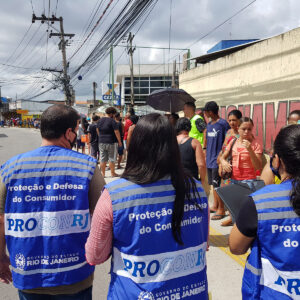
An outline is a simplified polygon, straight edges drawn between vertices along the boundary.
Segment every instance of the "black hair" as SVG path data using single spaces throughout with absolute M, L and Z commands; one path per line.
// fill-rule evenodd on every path
M 191 123 L 189 119 L 184 117 L 180 118 L 179 118 L 177 122 L 175 128 L 177 136 L 181 131 L 185 131 L 189 132 L 191 129 Z
M 254 126 L 253 120 L 251 118 L 247 117 L 243 117 L 241 118 L 240 119 L 240 124 L 247 122 L 249 122 Z
M 175 120 L 177 121 L 179 119 L 179 115 L 176 113 L 171 113 L 170 117 L 171 117 Z
M 77 111 L 71 107 L 62 104 L 58 104 L 48 107 L 43 113 L 41 117 L 41 136 L 47 140 L 51 140 L 59 138 L 66 133 L 66 129 L 70 128 L 74 131 L 77 125 L 77 121 L 81 118 L 80 117 Z
M 289 113 L 289 117 L 292 115 L 298 115 L 300 118 L 300 110 L 295 110 Z
M 196 109 L 196 107 L 194 102 L 187 102 L 183 105 L 185 105 L 194 109 L 195 111 Z
M 101 118 L 97 115 L 93 115 L 92 118 L 92 119 L 94 122 L 99 120 Z
M 300 167 L 299 169 L 300 161 L 300 124 L 292 124 L 281 129 L 276 138 L 274 144 L 274 155 L 277 154 L 279 158 L 283 161 L 285 168 L 286 172 L 291 176 L 292 182 L 292 188 L 290 200 L 294 210 L 297 215 L 300 216 Z
M 137 123 L 139 119 L 139 117 L 135 115 L 131 115 L 129 118 L 130 120 L 133 124 L 137 124 Z
M 228 114 L 228 118 L 232 115 L 236 117 L 237 119 L 241 119 L 242 117 L 242 113 L 238 110 L 233 110 Z
M 115 119 L 116 118 L 120 117 L 120 113 L 118 111 L 115 115 Z
M 105 113 L 109 115 L 112 114 L 113 114 L 113 115 L 117 113 L 117 110 L 113 107 L 108 107 L 105 111 Z
M 200 209 L 199 205 L 193 198 L 199 197 L 194 179 L 185 172 L 182 165 L 179 149 L 174 129 L 166 117 L 156 113 L 152 113 L 142 117 L 137 124 L 133 132 L 128 151 L 127 163 L 122 177 L 137 184 L 147 184 L 156 182 L 169 174 L 176 193 L 174 203 L 172 217 L 172 233 L 175 240 L 178 244 L 183 244 L 181 233 L 181 222 L 183 218 L 185 200 L 192 202 Z M 194 196 L 191 195 L 191 191 Z

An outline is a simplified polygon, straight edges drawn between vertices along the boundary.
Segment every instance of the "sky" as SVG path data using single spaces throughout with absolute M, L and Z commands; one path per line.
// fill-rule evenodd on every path
M 7 97 L 29 99 L 33 96 L 45 92 L 53 85 L 57 87 L 35 98 L 34 101 L 50 99 L 64 99 L 64 95 L 56 79 L 58 74 L 40 70 L 43 68 L 62 69 L 62 55 L 58 48 L 58 37 L 47 38 L 50 30 L 56 31 L 46 23 L 42 24 L 38 21 L 31 23 L 33 11 L 38 16 L 52 14 L 63 17 L 65 33 L 71 33 L 75 34 L 66 50 L 69 63 L 69 72 L 72 73 L 89 55 L 128 0 L 114 0 L 87 41 L 80 49 L 76 55 L 71 59 L 72 54 L 78 49 L 92 29 L 110 1 L 106 0 L 11 0 L 0 2 L 0 77 L 1 95 Z M 183 49 L 190 48 L 192 57 L 201 55 L 221 40 L 228 39 L 261 39 L 283 33 L 300 26 L 299 14 L 300 8 L 300 1 L 295 0 L 158 0 L 153 9 L 149 10 L 131 30 L 135 35 L 133 44 L 139 46 L 179 48 Z M 109 67 L 108 55 L 85 75 L 85 71 L 81 81 L 73 80 L 77 100 L 92 99 L 92 81 L 98 82 L 97 99 L 101 98 L 101 81 L 108 81 Z M 135 64 L 167 64 L 175 59 L 182 62 L 182 56 L 185 51 L 177 50 L 136 49 L 133 59 Z M 114 64 L 129 64 L 129 59 L 124 47 L 114 46 Z M 249 4 L 247 8 L 217 29 L 212 30 Z M 99 9 L 91 23 L 91 17 L 99 5 Z M 59 24 L 52 24 L 57 29 Z M 125 46 L 126 42 L 118 44 Z

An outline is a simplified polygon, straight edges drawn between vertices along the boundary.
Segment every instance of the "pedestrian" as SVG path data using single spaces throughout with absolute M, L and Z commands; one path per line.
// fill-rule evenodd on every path
M 100 165 L 103 177 L 105 176 L 105 171 L 107 162 L 109 162 L 109 166 L 112 178 L 119 176 L 115 171 L 115 165 L 117 149 L 116 148 L 116 144 L 121 147 L 122 145 L 121 138 L 118 126 L 114 119 L 114 115 L 115 115 L 117 111 L 114 107 L 108 107 L 105 112 L 106 112 L 106 117 L 102 117 L 99 121 L 97 125 L 97 130 L 99 143 L 100 161 Z
M 196 113 L 196 107 L 194 103 L 195 102 L 188 102 L 184 104 L 184 116 L 190 119 L 191 123 L 191 130 L 189 134 L 189 136 L 196 139 L 201 143 L 201 144 L 203 148 L 204 142 L 204 136 L 206 133 L 206 123 L 203 117 L 197 114 Z
M 85 154 L 85 142 L 82 141 L 82 137 L 84 134 L 84 129 L 82 123 L 82 118 L 79 122 L 78 130 L 77 131 L 77 135 L 76 148 L 79 153 L 80 149 L 82 153 Z
M 131 116 L 133 115 L 132 112 L 127 112 L 124 119 L 124 135 L 123 140 L 125 156 L 126 158 L 127 146 L 127 139 L 129 127 L 133 124 L 132 123 L 130 119 Z
M 117 112 L 115 116 L 115 121 L 116 121 L 118 125 L 118 129 L 120 133 L 121 141 L 123 141 L 124 131 L 124 125 L 123 125 L 121 117 L 119 112 Z M 122 143 L 122 146 L 117 145 L 118 158 L 117 159 L 117 169 L 121 169 L 121 164 L 124 152 L 124 147 Z
M 177 140 L 179 147 L 181 158 L 181 160 L 185 170 L 192 176 L 199 181 L 199 174 L 202 184 L 204 182 L 206 174 L 206 170 L 205 157 L 202 149 L 201 144 L 197 139 L 191 138 L 189 137 L 189 133 L 191 129 L 191 121 L 187 118 L 179 118 L 176 124 L 176 128 Z
M 91 264 L 101 264 L 112 255 L 111 278 L 108 299 L 159 299 L 163 293 L 169 292 L 169 299 L 182 299 L 188 295 L 190 299 L 208 299 L 206 271 L 206 252 L 208 233 L 208 209 L 207 198 L 200 182 L 185 173 L 180 162 L 180 155 L 174 129 L 165 116 L 158 114 L 149 114 L 140 119 L 136 126 L 131 139 L 126 167 L 121 179 L 112 182 L 106 186 L 98 202 L 92 222 L 91 232 L 86 244 L 86 259 Z
M 0 208 L 0 281 L 7 284 L 12 280 L 14 285 L 18 290 L 20 300 L 45 299 L 61 300 L 66 299 L 92 299 L 92 288 L 94 268 L 86 263 L 84 247 L 90 229 L 90 215 L 93 211 L 105 183 L 97 166 L 94 158 L 71 150 L 76 141 L 76 132 L 78 127 L 79 115 L 73 108 L 63 105 L 53 105 L 45 110 L 41 118 L 41 126 L 42 146 L 34 150 L 14 157 L 1 166 Z M 8 250 L 9 258 L 6 253 L 6 245 Z
M 296 124 L 299 123 L 300 117 L 300 110 L 295 110 L 291 112 L 288 117 L 288 125 L 292 124 Z
M 294 124 L 281 129 L 274 142 L 274 153 L 272 159 L 274 163 L 273 173 L 281 178 L 282 183 L 265 186 L 251 195 L 241 208 L 234 226 L 230 234 L 229 241 L 230 250 L 233 254 L 240 255 L 246 253 L 251 246 L 251 251 L 245 267 L 242 289 L 243 299 L 298 299 L 300 292 L 299 288 L 300 276 L 300 262 L 298 258 L 300 239 L 299 231 L 300 225 L 300 155 L 300 125 Z
M 130 116 L 130 120 L 132 124 L 129 128 L 128 131 L 127 142 L 126 140 L 127 151 L 129 148 L 129 146 L 132 135 L 136 125 L 139 119 L 139 117 L 135 115 L 131 115 L 133 116 Z
M 220 160 L 221 157 L 225 151 L 226 148 L 232 140 L 235 140 L 239 138 L 239 134 L 238 129 L 240 125 L 240 120 L 242 117 L 242 113 L 238 110 L 232 110 L 228 115 L 228 122 L 231 129 L 228 130 L 226 134 L 222 149 L 218 157 L 217 161 L 219 169 L 219 174 L 221 178 L 221 186 L 225 186 L 231 183 L 230 180 L 231 180 L 230 176 L 226 176 L 226 178 L 224 178 L 224 174 Z M 220 226 L 233 226 L 231 214 L 228 219 L 223 221 Z
M 92 119 L 92 123 L 89 126 L 87 131 L 88 131 L 90 147 L 91 149 L 91 156 L 97 159 L 98 161 L 99 157 L 99 147 L 97 129 L 97 124 L 100 119 L 101 118 L 97 115 L 93 115 Z
M 207 170 L 208 184 L 213 187 L 213 193 L 214 199 L 213 206 L 211 207 L 211 211 L 216 213 L 210 218 L 213 220 L 219 220 L 225 217 L 225 212 L 224 205 L 222 201 L 214 189 L 220 187 L 221 179 L 218 172 L 218 168 L 217 159 L 220 152 L 225 139 L 226 134 L 230 127 L 226 120 L 219 117 L 219 107 L 215 101 L 211 101 L 206 103 L 203 109 L 207 118 L 209 118 L 212 120 L 207 124 L 206 135 L 206 144 L 203 149 L 206 150 L 206 162 Z
M 239 134 L 239 138 L 230 142 L 225 149 L 225 151 L 220 159 L 221 164 L 224 171 L 232 173 L 231 178 L 231 183 L 240 183 L 240 182 L 248 184 L 250 188 L 254 188 L 253 181 L 256 180 L 256 174 L 257 170 L 261 171 L 262 167 L 262 154 L 263 150 L 262 147 L 258 141 L 254 139 L 252 132 L 254 125 L 252 119 L 246 117 L 240 118 L 240 125 L 238 130 Z M 232 154 L 232 165 L 226 159 L 229 155 L 230 151 Z

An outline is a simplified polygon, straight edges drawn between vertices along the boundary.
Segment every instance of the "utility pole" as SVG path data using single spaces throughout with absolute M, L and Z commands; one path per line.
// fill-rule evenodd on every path
M 173 61 L 173 65 L 172 80 L 172 88 L 177 88 L 176 81 L 176 60 Z
M 95 82 L 93 82 L 93 102 L 94 108 L 96 105 L 96 93 L 97 83 Z
M 132 48 L 132 41 L 134 37 L 135 36 L 131 34 L 131 31 L 127 40 L 128 44 L 128 52 L 130 60 L 130 66 L 131 84 L 131 105 L 133 108 L 134 104 L 134 83 L 133 66 L 133 54 L 135 50 L 135 48 Z
M 66 46 L 67 44 L 65 40 L 65 36 L 70 38 L 74 37 L 74 34 L 66 34 L 64 33 L 63 22 L 63 17 L 57 18 L 53 14 L 51 18 L 47 18 L 43 13 L 41 17 L 36 17 L 34 13 L 32 17 L 32 22 L 33 24 L 36 20 L 40 20 L 43 24 L 46 21 L 50 22 L 53 24 L 55 22 L 60 22 L 60 32 L 58 33 L 50 33 L 49 38 L 53 37 L 51 36 L 56 36 L 60 37 L 59 49 L 62 51 L 63 72 L 63 84 L 65 93 L 66 103 L 67 105 L 71 106 L 72 104 L 72 95 L 70 89 L 71 89 L 70 84 L 70 79 L 67 72 L 68 68 L 68 66 L 66 58 Z M 61 71 L 52 70 L 55 72 L 59 72 Z

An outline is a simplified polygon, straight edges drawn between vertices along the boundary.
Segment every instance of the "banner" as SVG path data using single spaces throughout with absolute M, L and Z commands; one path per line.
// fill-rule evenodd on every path
M 114 96 L 113 98 L 112 96 L 112 84 L 108 83 L 102 82 L 102 99 L 104 103 L 107 103 L 119 106 L 121 105 L 120 86 L 120 84 L 119 83 L 115 83 L 114 86 Z M 114 97 L 114 100 L 112 104 L 112 101 Z

